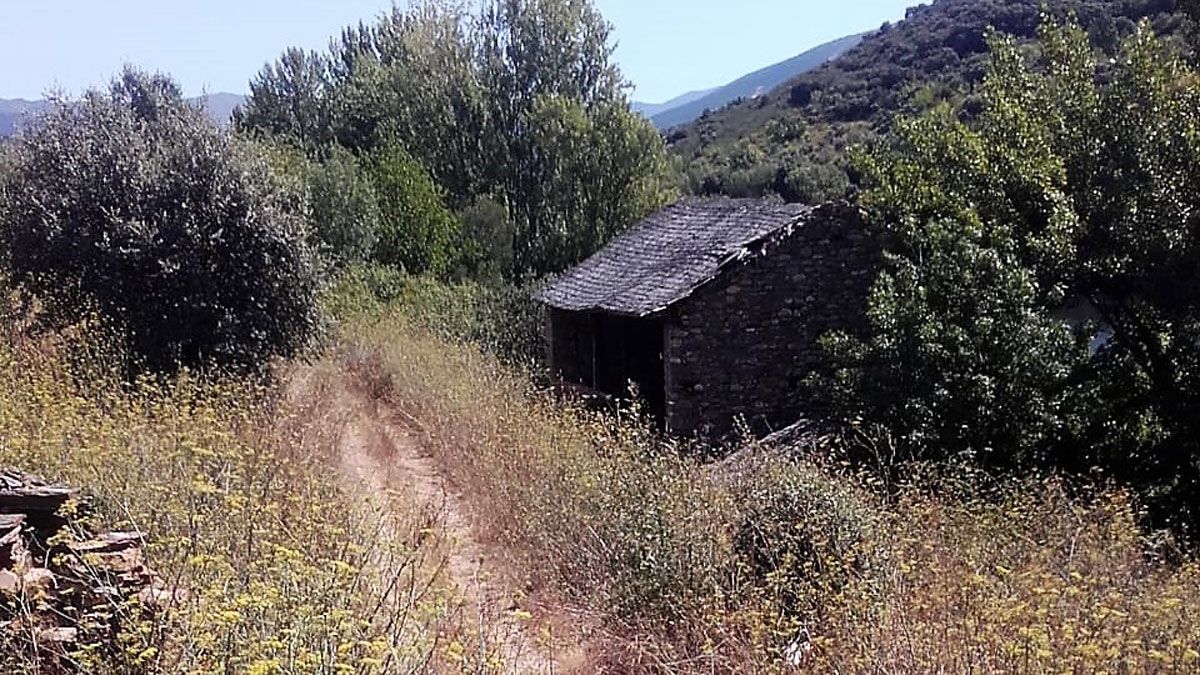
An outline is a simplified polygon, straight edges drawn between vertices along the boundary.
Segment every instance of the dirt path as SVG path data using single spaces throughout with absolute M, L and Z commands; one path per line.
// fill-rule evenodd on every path
M 463 647 L 471 652 L 472 661 L 502 663 L 503 673 L 560 674 L 583 671 L 579 659 L 580 649 L 564 649 L 545 626 L 546 617 L 536 617 L 517 600 L 521 595 L 507 584 L 499 556 L 493 556 L 475 534 L 463 498 L 445 480 L 432 460 L 423 454 L 413 436 L 395 422 L 392 417 L 340 375 L 332 377 L 330 398 L 339 409 L 336 414 L 345 421 L 337 437 L 342 472 L 346 479 L 366 490 L 374 508 L 387 509 L 395 494 L 403 495 L 408 503 L 426 513 L 444 545 L 445 572 L 460 594 L 463 631 L 476 639 Z

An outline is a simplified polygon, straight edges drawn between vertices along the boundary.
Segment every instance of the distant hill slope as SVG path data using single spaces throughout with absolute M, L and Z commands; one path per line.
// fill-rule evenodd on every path
M 219 124 L 226 125 L 232 120 L 234 110 L 244 104 L 246 97 L 242 95 L 227 93 L 217 93 L 203 97 L 202 101 L 198 98 L 190 99 L 193 103 L 202 102 L 207 110 L 209 117 Z
M 737 103 L 704 116 L 670 134 L 672 149 L 685 164 L 692 192 L 741 196 L 778 194 L 791 201 L 816 201 L 844 195 L 852 184 L 846 169 L 845 149 L 884 133 L 897 113 L 917 113 L 945 100 L 970 103 L 973 88 L 982 80 L 987 60 L 986 30 L 990 26 L 1025 39 L 1034 38 L 1043 5 L 1060 18 L 1074 12 L 1097 48 L 1111 54 L 1121 37 L 1133 31 L 1138 20 L 1148 18 L 1160 34 L 1178 35 L 1184 26 L 1182 17 L 1174 12 L 1175 0 L 939 0 L 908 10 L 905 20 L 868 34 L 859 44 L 836 60 L 784 82 L 765 96 Z
M 633 111 L 649 118 L 664 112 L 687 104 L 697 100 L 715 91 L 714 89 L 693 91 L 683 94 L 663 103 L 648 103 L 635 101 L 630 104 Z
M 652 122 L 660 129 L 668 129 L 691 122 L 699 117 L 707 110 L 716 110 L 740 98 L 749 98 L 766 94 L 786 80 L 817 68 L 847 52 L 862 40 L 863 35 L 852 35 L 818 46 L 792 58 L 756 71 L 694 99 L 673 106 L 651 115 Z
M 16 132 L 23 120 L 29 116 L 38 114 L 49 106 L 45 100 L 31 101 L 20 99 L 0 99 L 0 138 L 12 136 Z M 193 103 L 202 104 L 211 119 L 222 125 L 228 124 L 232 117 L 233 110 L 245 101 L 245 96 L 229 93 L 219 93 L 188 99 Z
M 46 104 L 44 101 L 30 101 L 22 99 L 0 99 L 0 139 L 14 134 L 22 118 L 28 114 L 36 114 L 45 108 Z

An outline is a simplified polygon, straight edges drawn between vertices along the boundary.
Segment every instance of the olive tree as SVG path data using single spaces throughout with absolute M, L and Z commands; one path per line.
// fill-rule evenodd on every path
M 255 368 L 271 355 L 290 354 L 305 344 L 319 324 L 315 301 L 319 283 L 319 266 L 305 239 L 302 200 L 276 184 L 266 164 L 247 146 L 225 133 L 181 97 L 178 87 L 168 78 L 128 69 L 105 90 L 91 90 L 79 100 L 55 100 L 50 111 L 30 125 L 14 142 L 12 171 L 4 192 L 2 237 L 9 252 L 12 278 L 42 300 L 48 323 L 61 326 L 96 310 L 123 329 L 139 366 L 162 372 L 183 365 L 209 364 Z

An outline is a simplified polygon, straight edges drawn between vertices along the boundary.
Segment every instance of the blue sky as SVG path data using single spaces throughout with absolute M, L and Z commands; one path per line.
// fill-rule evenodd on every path
M 126 62 L 172 73 L 188 93 L 247 90 L 246 82 L 263 64 L 290 45 L 321 49 L 341 26 L 372 17 L 392 6 L 388 0 L 5 0 L 0 7 L 0 98 L 36 98 L 55 85 L 75 94 L 89 85 L 102 84 Z M 822 42 L 901 18 L 905 8 L 916 0 L 594 0 L 615 29 L 617 59 L 627 77 L 637 86 L 636 98 L 656 103 L 689 90 L 721 85 L 745 73 L 789 57 Z

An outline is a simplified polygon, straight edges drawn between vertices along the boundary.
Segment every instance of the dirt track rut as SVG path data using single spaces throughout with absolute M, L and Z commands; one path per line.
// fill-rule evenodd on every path
M 394 420 L 395 416 L 357 389 L 344 375 L 334 378 L 332 396 L 344 423 L 337 440 L 342 472 L 346 479 L 368 490 L 369 499 L 379 505 L 389 504 L 391 494 L 403 495 L 415 508 L 431 514 L 445 547 L 445 571 L 461 597 L 461 620 L 468 631 L 483 636 L 464 648 L 499 657 L 504 672 L 522 674 L 588 672 L 579 662 L 581 649 L 558 644 L 552 632 L 538 626 L 550 625 L 521 607 L 518 593 L 507 583 L 499 556 L 490 554 L 486 545 L 475 535 L 464 499 L 445 479 L 432 459 L 424 454 L 414 436 Z

